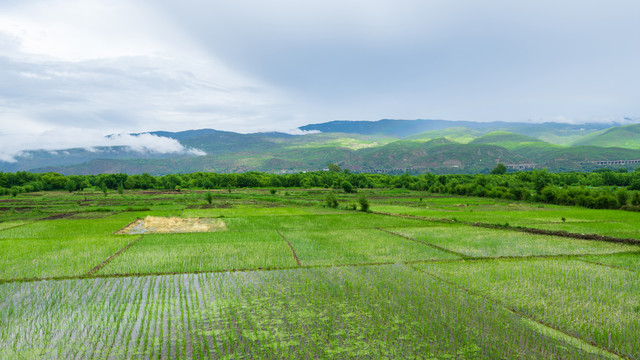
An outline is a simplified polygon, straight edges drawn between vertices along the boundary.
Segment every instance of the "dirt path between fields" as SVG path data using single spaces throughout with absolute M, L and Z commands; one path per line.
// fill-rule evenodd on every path
M 96 266 L 87 273 L 84 276 L 88 277 L 95 273 L 96 273 L 110 262 L 121 254 L 126 251 L 143 237 L 143 234 L 132 241 L 123 248 L 119 250 L 101 263 Z
M 296 261 L 298 266 L 302 266 L 300 261 L 292 245 L 284 235 L 278 230 L 277 232 L 287 243 L 291 250 L 294 257 Z

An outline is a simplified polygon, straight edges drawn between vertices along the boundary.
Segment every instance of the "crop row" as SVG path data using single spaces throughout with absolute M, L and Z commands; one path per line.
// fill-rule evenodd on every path
M 266 359 L 309 358 L 367 358 L 554 359 L 597 359 L 610 357 L 609 353 L 525 319 L 492 302 L 467 293 L 404 265 L 287 270 L 283 271 L 162 276 L 3 284 L 0 288 L 0 358 L 32 357 L 59 358 L 126 358 L 155 359 L 202 358 Z

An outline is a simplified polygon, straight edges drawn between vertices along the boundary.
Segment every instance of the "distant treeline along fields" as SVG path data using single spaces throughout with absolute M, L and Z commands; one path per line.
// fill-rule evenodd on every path
M 446 175 L 423 174 L 417 175 L 404 174 L 400 175 L 352 173 L 329 163 L 330 171 L 324 171 L 288 174 L 272 174 L 260 172 L 233 173 L 227 174 L 200 172 L 185 174 L 171 174 L 162 176 L 117 174 L 83 175 L 63 175 L 56 173 L 0 172 L 0 196 L 16 196 L 20 193 L 55 190 L 82 191 L 89 188 L 102 190 L 106 197 L 111 189 L 123 194 L 128 189 L 158 189 L 176 191 L 183 189 L 204 189 L 263 188 L 331 188 L 352 193 L 365 188 L 402 188 L 433 193 L 508 199 L 564 205 L 576 205 L 590 208 L 640 210 L 640 168 L 630 172 L 625 169 L 613 170 L 604 169 L 586 173 L 552 173 L 545 170 L 506 173 L 506 168 L 500 164 L 489 174 L 466 175 L 462 174 Z

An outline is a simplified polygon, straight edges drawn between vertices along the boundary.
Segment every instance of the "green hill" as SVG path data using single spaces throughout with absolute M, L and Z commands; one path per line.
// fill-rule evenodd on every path
M 482 135 L 484 133 L 481 131 L 476 129 L 472 129 L 464 127 L 453 127 L 440 130 L 434 130 L 423 132 L 413 135 L 405 137 L 404 140 L 421 141 L 428 141 L 434 139 L 440 138 L 444 138 L 460 143 L 468 143 L 474 139 Z
M 607 129 L 592 133 L 572 143 L 572 145 L 584 145 L 604 147 L 615 147 L 631 149 L 640 149 L 640 124 L 635 124 L 631 125 L 621 126 Z
M 197 149 L 201 152 L 158 153 L 151 151 L 139 151 L 133 146 L 98 147 L 90 149 L 71 149 L 55 151 L 35 150 L 23 152 L 14 163 L 0 162 L 0 171 L 52 171 L 68 174 L 90 174 L 119 172 L 160 174 L 203 171 L 230 172 L 261 171 L 279 173 L 320 170 L 330 162 L 353 171 L 395 172 L 473 173 L 490 171 L 499 162 L 509 165 L 535 166 L 553 171 L 590 170 L 607 165 L 596 161 L 640 160 L 640 125 L 622 126 L 604 130 L 582 139 L 581 143 L 598 143 L 609 147 L 576 145 L 564 146 L 544 142 L 540 137 L 554 134 L 561 139 L 567 139 L 582 133 L 596 131 L 594 127 L 549 123 L 543 124 L 503 123 L 475 123 L 474 127 L 460 126 L 467 123 L 440 121 L 382 121 L 378 122 L 353 122 L 351 129 L 341 122 L 328 124 L 351 132 L 328 132 L 294 135 L 279 133 L 263 133 L 245 134 L 207 129 L 178 132 L 155 132 L 153 135 L 175 139 L 187 149 Z M 392 133 L 381 133 L 377 130 L 400 125 Z M 445 128 L 424 131 L 413 131 L 425 126 Z M 400 133 L 412 132 L 409 136 L 399 139 Z M 612 164 L 632 167 L 634 164 Z M 625 145 L 632 148 L 611 147 Z
M 520 146 L 524 144 L 535 143 L 543 143 L 543 141 L 536 138 L 514 133 L 502 131 L 496 131 L 484 135 L 477 138 L 471 141 L 470 144 L 487 144 L 500 146 L 509 149 L 513 149 Z

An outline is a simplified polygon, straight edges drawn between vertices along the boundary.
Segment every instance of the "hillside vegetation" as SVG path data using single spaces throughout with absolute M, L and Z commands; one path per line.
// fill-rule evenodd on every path
M 125 146 L 50 151 L 36 150 L 23 152 L 13 163 L 0 162 L 0 171 L 16 171 L 57 172 L 65 174 L 90 174 L 123 172 L 131 174 L 147 173 L 161 175 L 173 172 L 195 172 L 199 171 L 232 172 L 260 171 L 282 173 L 321 170 L 330 162 L 357 172 L 410 173 L 487 173 L 500 162 L 511 168 L 546 168 L 552 171 L 588 171 L 607 166 L 634 168 L 636 163 L 618 163 L 622 161 L 640 160 L 640 125 L 611 127 L 603 124 L 584 124 L 578 125 L 551 123 L 538 124 L 495 122 L 486 123 L 458 122 L 439 120 L 382 120 L 377 122 L 359 121 L 350 122 L 342 121 L 303 126 L 302 130 L 329 131 L 295 135 L 274 132 L 245 134 L 207 129 L 178 132 L 155 132 L 151 135 L 175 139 L 185 148 L 193 151 L 177 153 L 162 153 Z M 604 161 L 619 161 L 615 164 L 599 163 Z M 573 146 L 559 144 L 573 142 Z
M 615 147 L 633 149 L 640 149 L 640 124 L 633 124 L 635 125 L 630 125 L 615 127 L 595 132 L 573 142 L 573 145 L 586 145 L 602 147 Z

